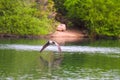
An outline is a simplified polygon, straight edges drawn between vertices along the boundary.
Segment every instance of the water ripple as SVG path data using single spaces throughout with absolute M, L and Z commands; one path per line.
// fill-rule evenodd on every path
M 96 53 L 96 52 L 103 53 L 120 53 L 120 48 L 116 47 L 99 47 L 85 46 L 61 46 L 62 51 L 65 52 L 84 52 L 91 53 L 89 52 Z M 8 49 L 23 50 L 30 50 L 28 51 L 33 50 L 38 51 L 42 48 L 41 44 L 40 46 L 35 45 L 31 45 L 17 44 L 0 44 L 0 49 Z M 57 47 L 55 46 L 50 46 L 48 47 L 44 50 L 53 51 L 58 51 Z

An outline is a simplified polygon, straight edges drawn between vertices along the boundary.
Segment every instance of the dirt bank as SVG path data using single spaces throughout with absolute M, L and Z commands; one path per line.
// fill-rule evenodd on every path
M 84 32 L 74 29 L 76 30 L 67 30 L 63 32 L 57 31 L 56 31 L 53 33 L 49 35 L 49 39 L 53 40 L 61 44 L 63 44 L 67 42 L 71 42 L 78 41 L 82 40 L 87 37 L 87 33 L 86 35 Z
M 87 37 L 88 36 L 81 31 L 74 29 L 76 30 L 71 29 L 73 30 L 67 30 L 63 32 L 57 31 L 54 32 L 54 33 L 47 35 L 38 35 L 40 36 L 36 35 L 38 36 L 34 35 L 24 35 L 22 36 L 18 35 L 4 34 L 0 34 L 0 38 L 16 38 L 14 39 L 22 38 L 35 39 L 42 39 L 40 38 L 50 39 L 55 41 L 59 43 L 71 42 L 75 41 L 80 40 L 83 38 Z
M 67 30 L 63 32 L 60 31 L 56 31 L 50 35 L 50 37 L 54 37 L 58 38 L 62 37 L 63 38 L 68 38 L 66 37 L 71 38 L 82 38 L 87 37 L 87 35 L 81 31 L 77 30 Z

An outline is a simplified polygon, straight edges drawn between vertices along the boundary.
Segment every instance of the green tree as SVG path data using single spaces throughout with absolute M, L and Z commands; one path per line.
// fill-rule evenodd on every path
M 67 15 L 70 19 L 74 19 L 74 21 L 80 21 L 84 22 L 84 24 L 90 32 L 91 35 L 96 36 L 96 35 L 103 36 L 112 36 L 119 37 L 120 35 L 120 1 L 118 0 L 66 0 L 64 4 L 66 8 L 68 13 L 67 14 Z M 79 22 L 78 23 L 79 25 Z
M 37 16 L 43 11 L 39 11 L 37 8 L 37 4 L 35 2 L 31 2 L 31 0 L 0 0 L 0 33 L 7 34 L 11 34 L 26 35 L 35 35 L 44 34 L 48 34 L 51 29 L 51 28 L 52 21 L 46 17 L 48 16 L 46 15 L 45 15 L 41 17 Z

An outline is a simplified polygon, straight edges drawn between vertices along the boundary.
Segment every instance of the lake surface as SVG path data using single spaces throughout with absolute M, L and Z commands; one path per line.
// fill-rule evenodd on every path
M 73 42 L 67 42 L 61 45 L 62 51 L 62 57 L 58 52 L 58 51 L 57 47 L 53 45 L 48 47 L 41 53 L 39 51 L 46 42 L 47 40 L 42 39 L 40 40 L 32 40 L 22 39 L 18 40 L 14 39 L 0 39 L 0 80 L 120 80 L 120 40 L 99 40 L 95 41 L 85 40 Z

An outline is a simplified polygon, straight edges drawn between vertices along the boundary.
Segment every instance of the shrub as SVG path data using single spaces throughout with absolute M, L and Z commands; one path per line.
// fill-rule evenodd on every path
M 99 35 L 112 36 L 116 36 L 116 37 L 120 36 L 120 1 L 118 0 L 66 0 L 64 4 L 67 10 L 68 11 L 67 16 L 72 19 L 80 21 L 78 20 L 80 20 L 84 23 L 89 30 L 91 35 Z
M 49 20 L 46 16 L 44 16 L 40 18 L 39 19 L 37 15 L 40 15 L 37 13 L 40 13 L 40 11 L 38 11 L 36 7 L 36 3 L 32 2 L 29 1 L 31 0 L 11 0 L 13 1 L 9 0 L 0 0 L 0 33 L 14 34 L 23 35 L 35 35 L 44 34 L 48 34 L 51 29 L 50 26 L 52 22 L 53 21 Z

